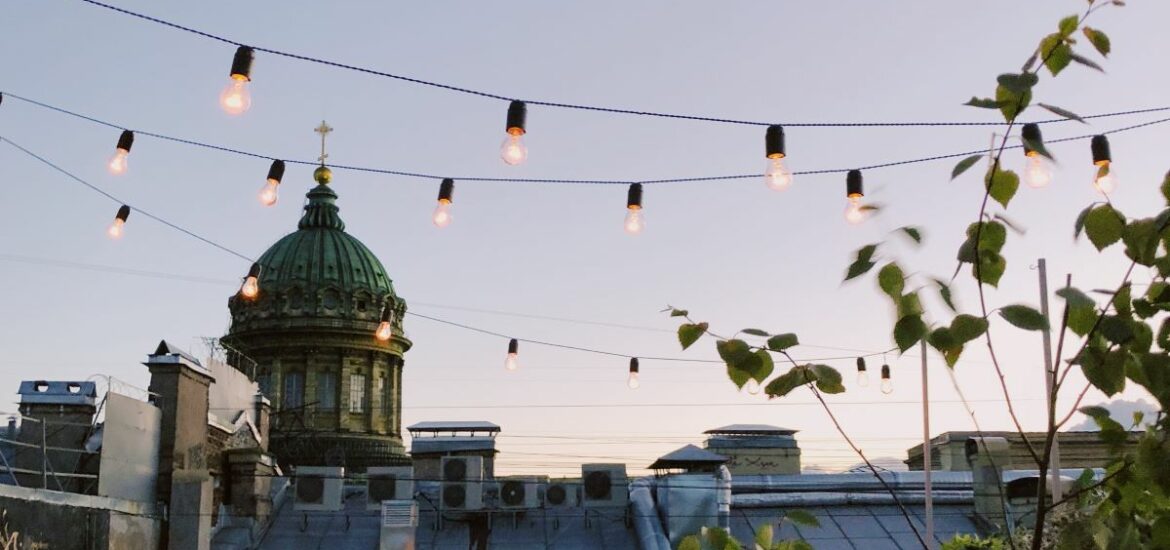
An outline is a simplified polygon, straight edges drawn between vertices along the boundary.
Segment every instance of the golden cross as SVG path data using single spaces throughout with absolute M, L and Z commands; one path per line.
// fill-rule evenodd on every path
M 326 152 L 325 142 L 327 134 L 335 130 L 331 127 L 323 120 L 322 124 L 313 130 L 321 135 L 321 155 L 318 159 L 324 166 L 325 160 L 328 156 Z

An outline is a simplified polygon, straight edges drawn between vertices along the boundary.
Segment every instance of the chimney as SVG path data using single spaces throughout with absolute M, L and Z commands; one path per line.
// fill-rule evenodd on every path
M 18 441 L 33 446 L 16 455 L 16 467 L 39 472 L 43 470 L 59 474 L 82 474 L 90 455 L 80 455 L 75 451 L 83 449 L 90 434 L 96 407 L 96 384 L 85 381 L 22 381 L 18 392 L 20 396 L 19 412 L 25 419 Z M 80 492 L 86 484 L 82 479 L 62 475 L 47 486 L 70 492 Z M 25 486 L 42 487 L 48 475 L 26 475 L 17 479 Z M 15 419 L 9 419 L 9 432 L 15 432 Z M 46 458 L 42 462 L 42 452 Z
M 258 392 L 254 396 L 254 423 L 260 435 L 260 445 L 263 450 L 268 451 L 269 445 L 271 403 L 262 393 Z
M 965 443 L 967 460 L 971 467 L 973 478 L 975 516 L 985 527 L 1005 533 L 1008 522 L 1006 505 L 1007 493 L 1002 481 L 1003 469 L 1009 461 L 1009 444 L 1004 437 L 971 437 Z

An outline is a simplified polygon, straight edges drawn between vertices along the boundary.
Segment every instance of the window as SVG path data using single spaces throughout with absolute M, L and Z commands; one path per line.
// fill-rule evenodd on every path
M 373 402 L 372 408 L 380 414 L 384 414 L 383 401 L 385 379 L 381 377 L 376 377 L 372 394 Z
M 304 403 L 304 374 L 301 372 L 287 372 L 284 377 L 284 383 L 282 399 L 283 409 L 294 409 L 302 407 Z
M 335 372 L 317 372 L 317 387 L 316 391 L 317 409 L 321 410 L 330 411 L 336 410 L 337 378 Z
M 360 374 L 351 374 L 350 378 L 349 399 L 349 413 L 361 413 L 365 411 L 365 376 Z

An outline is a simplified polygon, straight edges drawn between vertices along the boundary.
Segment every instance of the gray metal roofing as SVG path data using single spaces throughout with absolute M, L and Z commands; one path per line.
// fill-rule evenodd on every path
M 751 543 L 757 529 L 763 525 L 772 524 L 776 539 L 802 538 L 818 550 L 899 550 L 922 549 L 906 518 L 895 505 L 862 505 L 858 506 L 801 507 L 801 511 L 809 512 L 819 520 L 820 527 L 798 526 L 780 519 L 790 508 L 759 508 L 749 509 L 733 508 L 731 522 L 732 535 L 744 543 Z M 936 505 L 933 509 L 936 542 L 941 543 L 960 533 L 977 533 L 972 505 Z M 924 508 L 920 506 L 907 506 L 916 529 L 924 533 Z
M 771 425 L 761 424 L 734 424 L 708 430 L 703 433 L 708 434 L 739 434 L 780 435 L 789 435 L 797 433 L 800 430 L 795 430 Z
M 495 439 L 486 437 L 474 437 L 456 436 L 454 437 L 435 437 L 415 438 L 411 440 L 411 454 L 418 455 L 464 451 L 495 451 Z
M 679 467 L 689 464 L 703 463 L 710 464 L 721 464 L 729 461 L 728 457 L 703 449 L 691 444 L 688 444 L 682 447 L 664 455 L 656 460 L 649 468 L 655 469 Z
M 406 427 L 410 431 L 500 431 L 500 426 L 491 422 L 483 421 L 425 421 Z

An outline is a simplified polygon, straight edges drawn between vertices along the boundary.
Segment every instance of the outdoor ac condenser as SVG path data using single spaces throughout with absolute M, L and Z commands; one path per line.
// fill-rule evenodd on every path
M 413 467 L 408 466 L 382 467 L 371 467 L 367 468 L 367 510 L 382 510 L 382 501 L 413 501 L 414 493 Z
M 550 480 L 544 490 L 544 506 L 547 508 L 575 508 L 579 506 L 580 500 L 579 496 L 581 487 L 581 480 L 577 479 L 560 479 L 556 480 Z
M 440 467 L 441 482 L 440 503 L 440 508 L 446 510 L 478 510 L 483 508 L 483 458 L 476 456 L 457 456 L 455 457 L 442 457 Z
M 499 508 L 511 510 L 524 509 L 534 509 L 539 507 L 539 498 L 538 491 L 539 483 L 537 479 L 532 477 L 511 477 L 499 480 Z
M 616 507 L 625 508 L 628 503 L 628 480 L 625 464 L 583 464 L 582 469 L 582 500 L 585 508 L 611 508 Z
M 294 509 L 300 511 L 339 511 L 343 509 L 344 467 L 324 467 L 302 466 L 295 469 L 295 498 Z

